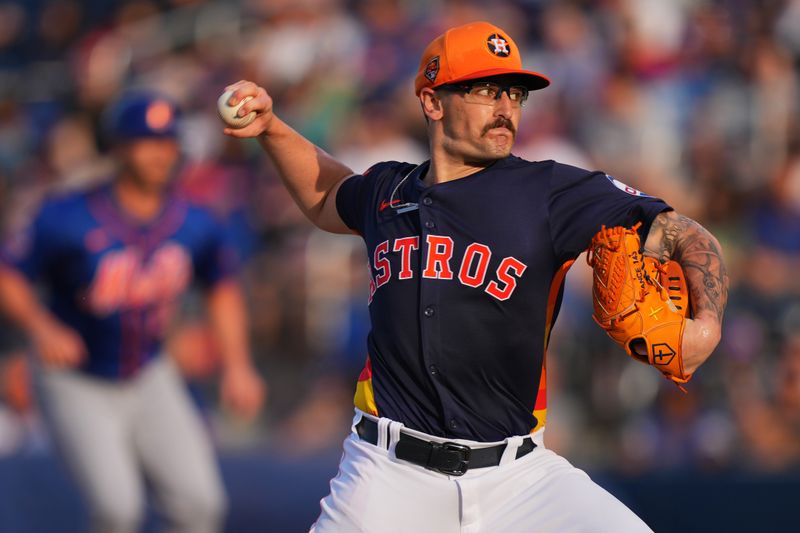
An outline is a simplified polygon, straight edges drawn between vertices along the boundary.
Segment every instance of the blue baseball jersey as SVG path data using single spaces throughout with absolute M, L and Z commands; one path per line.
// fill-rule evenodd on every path
M 524 435 L 544 425 L 546 414 L 545 354 L 550 330 L 558 314 L 564 277 L 570 265 L 587 247 L 600 226 L 629 226 L 642 221 L 640 232 L 645 237 L 656 214 L 671 208 L 661 200 L 645 195 L 600 172 L 593 172 L 551 161 L 530 162 L 510 155 L 467 177 L 427 187 L 422 182 L 429 164 L 381 163 L 343 182 L 336 196 L 337 210 L 343 221 L 364 238 L 369 258 L 371 331 L 367 340 L 367 362 L 357 384 L 355 405 L 363 411 L 400 421 L 410 428 L 448 438 L 496 441 L 515 435 Z
M 46 289 L 50 309 L 62 321 L 82 335 L 89 355 L 80 369 L 90 374 L 115 379 L 134 376 L 142 366 L 159 354 L 165 333 L 178 307 L 180 298 L 194 279 L 208 287 L 234 273 L 238 262 L 234 249 L 228 244 L 224 227 L 211 213 L 170 194 L 160 214 L 146 223 L 133 219 L 122 210 L 115 200 L 112 184 L 47 200 L 30 226 L 4 253 L 4 259 L 32 281 L 41 281 Z

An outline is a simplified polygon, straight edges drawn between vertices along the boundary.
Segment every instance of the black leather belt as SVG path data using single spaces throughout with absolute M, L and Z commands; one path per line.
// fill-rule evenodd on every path
M 460 476 L 466 473 L 469 469 L 495 466 L 499 464 L 506 446 L 502 444 L 483 448 L 473 448 L 453 442 L 447 442 L 441 443 L 423 440 L 401 431 L 400 436 L 395 448 L 396 457 L 447 475 Z M 363 417 L 355 427 L 360 438 L 374 445 L 378 443 L 378 425 L 376 421 Z M 531 452 L 537 446 L 530 437 L 526 437 L 516 451 L 516 459 L 520 458 Z

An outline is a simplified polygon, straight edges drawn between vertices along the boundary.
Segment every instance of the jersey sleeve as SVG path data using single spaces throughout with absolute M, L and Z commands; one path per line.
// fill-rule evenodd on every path
M 61 240 L 58 233 L 58 216 L 51 207 L 44 205 L 28 226 L 14 232 L 4 241 L 0 255 L 0 262 L 17 270 L 31 280 L 39 279 L 52 266 L 54 259 L 57 255 L 58 244 Z
M 348 227 L 361 235 L 365 234 L 365 227 L 370 208 L 374 207 L 376 190 L 379 183 L 379 176 L 386 171 L 391 169 L 397 163 L 391 162 L 384 162 L 373 165 L 362 174 L 355 174 L 342 183 L 337 192 L 336 201 L 337 212 L 342 220 Z
M 658 214 L 672 208 L 661 199 L 649 196 L 618 181 L 602 172 L 592 172 L 574 167 L 556 164 L 552 173 L 548 203 L 551 236 L 556 256 L 563 260 L 576 257 L 587 248 L 594 234 L 604 225 L 608 227 L 621 226 L 630 227 L 638 222 L 642 223 L 639 232 L 643 243 L 653 220 Z
M 237 274 L 241 263 L 240 255 L 233 240 L 233 235 L 226 223 L 208 214 L 206 238 L 195 259 L 194 269 L 197 281 L 204 286 L 209 287 L 222 280 Z

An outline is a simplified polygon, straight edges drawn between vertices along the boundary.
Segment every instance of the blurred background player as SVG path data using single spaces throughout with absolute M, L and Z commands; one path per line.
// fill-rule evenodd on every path
M 90 510 L 91 531 L 107 533 L 137 532 L 144 516 L 146 484 L 152 487 L 156 502 L 171 532 L 213 532 L 220 529 L 227 503 L 211 444 L 172 359 L 164 351 L 161 344 L 174 321 L 179 300 L 195 280 L 206 289 L 208 314 L 223 362 L 221 393 L 223 402 L 247 420 L 257 415 L 263 400 L 263 384 L 251 365 L 247 335 L 248 322 L 240 287 L 236 279 L 238 260 L 221 223 L 211 214 L 174 194 L 172 181 L 179 162 L 177 108 L 167 98 L 144 92 L 126 94 L 108 113 L 108 129 L 118 167 L 113 181 L 78 192 L 49 197 L 26 232 L 4 252 L 0 275 L 0 308 L 29 335 L 35 355 L 35 377 L 43 410 L 57 446 L 82 491 Z M 49 293 L 48 306 L 42 305 L 33 285 L 40 280 Z

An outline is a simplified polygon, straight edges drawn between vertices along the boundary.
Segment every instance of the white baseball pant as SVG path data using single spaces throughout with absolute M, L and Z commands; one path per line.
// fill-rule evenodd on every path
M 139 530 L 145 510 L 145 480 L 153 489 L 156 503 L 171 533 L 209 533 L 219 531 L 226 506 L 224 490 L 208 435 L 189 397 L 184 384 L 172 360 L 165 355 L 142 368 L 139 375 L 127 381 L 117 382 L 92 377 L 79 372 L 38 368 L 36 375 L 38 393 L 49 428 L 60 453 L 82 492 L 90 514 L 90 530 L 97 533 L 133 533 Z
M 505 439 L 506 449 L 498 466 L 470 470 L 460 477 L 445 475 L 396 458 L 393 453 L 401 430 L 422 439 L 443 442 L 447 440 L 404 428 L 402 424 L 385 418 L 378 419 L 379 441 L 377 446 L 361 440 L 354 428 L 362 416 L 371 416 L 357 410 L 350 434 L 346 439 L 338 475 L 330 482 L 330 494 L 321 501 L 321 514 L 310 530 L 315 533 L 344 533 L 357 532 L 380 533 L 448 533 L 615 532 L 651 532 L 650 528 L 628 508 L 562 457 L 544 447 L 542 430 L 534 434 L 535 450 L 516 460 L 516 451 L 523 440 L 521 436 Z M 500 444 L 453 440 L 471 447 Z

